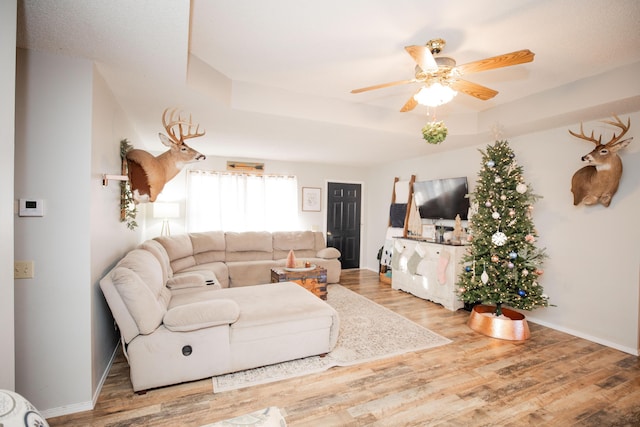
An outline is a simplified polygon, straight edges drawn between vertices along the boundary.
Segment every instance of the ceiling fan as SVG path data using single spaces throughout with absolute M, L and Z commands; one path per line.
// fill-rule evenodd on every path
M 405 112 L 413 110 L 419 102 L 416 98 L 423 88 L 427 88 L 439 85 L 443 87 L 452 89 L 451 93 L 461 92 L 482 100 L 487 100 L 492 98 L 499 92 L 484 86 L 459 78 L 463 75 L 516 65 L 533 61 L 534 53 L 527 49 L 517 51 L 457 66 L 455 60 L 449 57 L 433 55 L 440 53 L 447 42 L 439 38 L 428 41 L 424 46 L 411 45 L 404 48 L 410 54 L 417 64 L 415 68 L 415 77 L 411 79 L 390 82 L 352 90 L 351 93 L 357 93 L 410 83 L 423 83 L 413 96 L 407 101 L 400 111 Z

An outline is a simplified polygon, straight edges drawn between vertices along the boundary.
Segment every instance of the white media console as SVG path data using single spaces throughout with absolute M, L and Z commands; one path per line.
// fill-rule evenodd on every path
M 461 269 L 461 260 L 468 247 L 463 246 L 429 242 L 420 239 L 404 238 L 395 238 L 393 243 L 392 264 L 392 288 L 408 292 L 416 296 L 442 305 L 451 311 L 455 311 L 464 306 L 463 302 L 458 299 L 456 282 Z

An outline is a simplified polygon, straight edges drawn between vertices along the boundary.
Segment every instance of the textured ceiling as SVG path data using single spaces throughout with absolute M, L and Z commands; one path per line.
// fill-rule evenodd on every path
M 640 3 L 636 0 L 537 0 L 523 1 L 481 0 L 451 1 L 409 0 L 237 1 L 223 0 L 26 0 L 19 2 L 18 46 L 93 60 L 138 131 L 133 144 L 152 150 L 163 150 L 157 139 L 162 109 L 171 105 L 186 109 L 207 129 L 207 135 L 191 144 L 205 154 L 238 158 L 273 159 L 366 165 L 484 142 L 477 139 L 499 128 L 509 137 L 544 126 L 551 127 L 640 109 L 640 79 L 629 80 L 629 91 L 610 99 L 602 98 L 597 76 L 640 64 Z M 422 44 L 438 36 L 448 41 L 441 55 L 452 57 L 460 64 L 527 48 L 537 55 L 532 63 L 469 75 L 464 78 L 500 91 L 494 99 L 484 102 L 463 94 L 434 112 L 449 125 L 450 135 L 441 146 L 430 146 L 421 140 L 420 129 L 432 112 L 421 106 L 407 114 L 398 111 L 417 88 L 408 84 L 354 95 L 349 90 L 379 83 L 413 78 L 414 61 L 404 50 L 405 45 Z M 531 113 L 532 105 L 540 106 L 559 93 L 565 105 L 551 119 L 540 112 Z M 602 105 L 572 105 L 565 97 L 573 91 L 603 99 Z

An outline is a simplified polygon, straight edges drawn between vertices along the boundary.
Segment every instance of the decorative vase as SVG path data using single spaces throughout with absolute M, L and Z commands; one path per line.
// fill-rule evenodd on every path
M 502 308 L 502 313 L 507 318 L 493 316 L 496 306 L 480 305 L 476 305 L 472 310 L 468 322 L 468 326 L 473 330 L 482 334 L 492 337 L 505 340 L 520 341 L 530 338 L 530 333 L 528 325 L 524 315 L 516 311 L 506 308 Z
M 29 401 L 17 393 L 7 390 L 0 390 L 0 426 L 9 427 L 48 427 L 49 425 L 45 419 Z

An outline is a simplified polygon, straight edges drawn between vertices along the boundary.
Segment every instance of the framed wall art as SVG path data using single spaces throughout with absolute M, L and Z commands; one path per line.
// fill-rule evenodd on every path
M 308 211 L 317 212 L 321 211 L 321 188 L 307 187 L 302 187 L 302 211 Z

